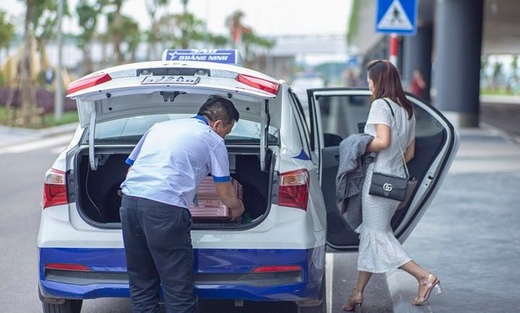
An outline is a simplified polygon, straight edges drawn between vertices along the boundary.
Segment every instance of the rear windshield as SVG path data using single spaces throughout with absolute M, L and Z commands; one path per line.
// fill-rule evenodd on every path
M 137 143 L 146 131 L 157 122 L 175 119 L 194 117 L 190 114 L 155 114 L 153 115 L 146 115 L 136 116 L 101 122 L 96 125 L 95 136 L 95 140 L 96 144 L 133 144 Z M 260 123 L 247 120 L 240 119 L 235 125 L 231 133 L 226 136 L 226 143 L 239 144 L 259 144 L 261 136 L 263 132 Z M 267 136 L 269 145 L 277 145 L 279 141 L 279 130 L 273 127 L 269 127 Z M 88 130 L 83 139 L 83 143 L 88 143 Z

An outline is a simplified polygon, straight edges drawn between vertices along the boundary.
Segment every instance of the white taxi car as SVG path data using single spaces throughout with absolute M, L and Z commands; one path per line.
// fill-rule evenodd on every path
M 325 251 L 351 251 L 357 249 L 358 237 L 348 226 L 335 206 L 335 179 L 338 167 L 339 143 L 342 138 L 359 131 L 357 124 L 367 119 L 371 95 L 366 89 L 317 89 L 308 91 L 308 112 L 304 110 L 288 84 L 258 72 L 235 65 L 236 52 L 224 50 L 167 50 L 162 61 L 136 63 L 104 69 L 73 82 L 68 89 L 68 97 L 76 100 L 80 123 L 68 147 L 57 158 L 45 175 L 41 219 L 37 242 L 39 261 L 39 292 L 44 312 L 81 312 L 82 300 L 106 297 L 130 297 L 119 217 L 120 198 L 117 192 L 127 170 L 125 159 L 146 130 L 159 121 L 195 115 L 199 107 L 210 95 L 218 94 L 230 99 L 240 112 L 240 120 L 226 138 L 232 177 L 241 184 L 246 211 L 240 223 L 194 223 L 192 229 L 195 265 L 196 292 L 201 299 L 233 299 L 237 301 L 295 301 L 301 312 L 326 312 L 325 289 Z M 392 225 L 399 240 L 404 241 L 424 213 L 443 180 L 458 147 L 458 135 L 446 118 L 434 108 L 410 96 L 415 106 L 417 121 L 416 157 L 410 163 L 410 170 L 420 183 L 409 206 L 395 215 Z

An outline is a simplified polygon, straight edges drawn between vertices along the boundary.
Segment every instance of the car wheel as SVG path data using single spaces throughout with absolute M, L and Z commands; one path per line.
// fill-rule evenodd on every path
M 42 302 L 43 313 L 80 313 L 83 301 L 81 300 L 63 299 L 65 300 L 60 301 L 60 303 L 48 303 Z
M 298 313 L 327 313 L 326 292 L 326 285 L 325 274 L 322 280 L 319 297 L 318 299 L 306 301 L 299 303 L 297 303 Z
M 39 285 L 38 287 L 38 292 L 39 298 L 42 303 L 43 313 L 80 313 L 82 306 L 83 300 L 73 299 L 66 299 L 48 298 L 43 296 L 41 292 Z

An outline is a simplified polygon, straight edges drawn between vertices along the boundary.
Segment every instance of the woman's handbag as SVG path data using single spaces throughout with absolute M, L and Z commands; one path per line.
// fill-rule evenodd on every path
M 401 202 L 397 208 L 397 210 L 399 210 L 407 206 L 410 200 L 411 196 L 417 185 L 417 180 L 413 177 L 409 177 L 408 182 L 407 180 L 407 185 L 405 197 Z
M 406 177 L 402 177 L 373 171 L 369 194 L 382 197 L 393 199 L 401 202 L 397 208 L 397 210 L 401 209 L 407 206 L 413 192 L 417 185 L 417 180 L 409 175 L 409 173 L 401 146 L 399 144 L 404 170 L 405 168 Z M 390 109 L 395 123 L 395 116 L 392 108 L 386 99 L 382 99 L 386 102 Z M 399 136 L 398 139 L 400 141 Z
M 371 186 L 370 184 L 369 194 L 377 196 L 384 197 L 399 201 L 403 201 L 405 199 L 408 183 L 408 179 L 397 176 L 376 172 L 372 174 Z

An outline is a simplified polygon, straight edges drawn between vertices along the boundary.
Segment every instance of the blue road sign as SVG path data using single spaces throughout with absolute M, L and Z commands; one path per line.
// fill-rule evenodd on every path
M 418 9 L 417 0 L 378 0 L 377 6 L 376 25 L 376 32 L 387 33 L 391 33 L 403 35 L 415 35 L 416 31 L 417 7 Z

